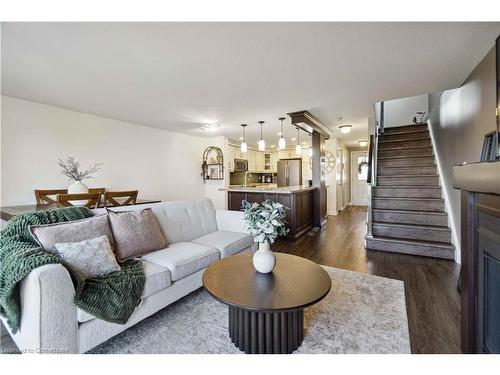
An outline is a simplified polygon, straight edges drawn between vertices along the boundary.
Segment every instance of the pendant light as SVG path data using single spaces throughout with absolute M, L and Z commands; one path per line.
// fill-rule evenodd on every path
M 243 135 L 242 142 L 240 146 L 241 151 L 242 153 L 246 153 L 247 151 L 246 137 L 245 133 L 245 129 L 247 125 L 248 124 L 241 124 L 241 126 L 243 129 Z
M 312 142 L 312 138 L 311 134 L 309 134 L 310 138 L 310 146 L 308 150 L 309 157 L 312 157 L 313 153 Z
M 278 144 L 280 150 L 284 150 L 286 147 L 286 141 L 284 137 L 284 133 L 283 122 L 285 119 L 285 117 L 280 117 L 279 119 L 281 122 L 281 131 L 280 138 Z
M 262 127 L 265 122 L 263 121 L 259 121 L 258 123 L 260 124 L 261 128 L 261 136 L 259 141 L 258 142 L 258 147 L 259 151 L 264 151 L 265 149 L 265 141 L 263 139 L 262 131 Z
M 300 145 L 300 130 L 297 126 L 297 138 L 296 153 L 297 155 L 301 155 L 302 153 L 302 149 Z

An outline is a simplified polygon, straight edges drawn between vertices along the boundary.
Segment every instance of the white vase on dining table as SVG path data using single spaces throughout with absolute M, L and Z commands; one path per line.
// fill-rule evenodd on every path
M 80 181 L 74 181 L 68 188 L 68 194 L 78 194 L 87 193 L 89 192 L 88 188 L 85 184 Z M 78 201 L 73 201 L 71 202 L 73 205 L 80 206 L 87 204 L 88 200 L 76 200 Z

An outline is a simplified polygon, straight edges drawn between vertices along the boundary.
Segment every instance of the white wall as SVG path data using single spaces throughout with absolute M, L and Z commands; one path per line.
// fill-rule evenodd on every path
M 452 170 L 453 166 L 480 161 L 481 152 L 485 134 L 496 131 L 496 118 L 495 114 L 496 102 L 496 79 L 495 48 L 492 48 L 459 88 L 430 94 L 429 99 L 430 114 L 428 123 L 434 146 L 435 157 L 440 173 L 440 177 L 450 222 L 455 238 L 454 242 L 457 249 L 456 260 L 460 261 L 460 253 L 459 240 L 461 235 L 460 216 L 460 191 L 453 188 L 453 179 Z
M 428 95 L 422 95 L 392 100 L 384 102 L 384 127 L 394 127 L 412 124 L 412 120 L 418 110 L 419 111 L 426 112 L 426 117 L 428 113 Z
M 63 188 L 68 186 L 68 181 L 60 172 L 57 162 L 57 158 L 65 158 L 69 155 L 73 156 L 85 167 L 96 162 L 103 163 L 102 169 L 96 174 L 95 179 L 83 181 L 90 187 L 105 187 L 110 190 L 139 189 L 139 198 L 170 200 L 201 198 L 207 195 L 214 196 L 218 207 L 224 204 L 215 186 L 223 186 L 225 181 L 206 186 L 200 176 L 203 150 L 212 140 L 167 131 L 68 110 L 5 96 L 2 96 L 1 128 L 2 132 L 1 141 L 1 205 L 34 204 L 33 188 Z M 216 144 L 224 144 L 224 137 L 217 137 Z

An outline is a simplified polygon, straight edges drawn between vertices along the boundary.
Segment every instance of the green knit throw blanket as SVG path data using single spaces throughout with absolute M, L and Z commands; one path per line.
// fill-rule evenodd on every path
M 16 216 L 9 221 L 1 232 L 0 243 L 0 314 L 5 317 L 7 322 L 13 333 L 17 332 L 19 326 L 21 309 L 20 302 L 20 283 L 33 269 L 48 264 L 60 263 L 64 264 L 59 256 L 44 251 L 34 240 L 28 230 L 29 225 L 37 225 L 64 222 L 86 218 L 93 215 L 89 209 L 78 207 L 66 208 L 32 212 Z M 130 260 L 121 264 L 121 270 L 98 278 L 84 279 L 76 271 L 65 265 L 70 273 L 75 289 L 74 303 L 79 308 L 103 320 L 120 324 L 125 324 L 140 301 L 145 281 L 145 277 L 141 262 L 137 260 Z

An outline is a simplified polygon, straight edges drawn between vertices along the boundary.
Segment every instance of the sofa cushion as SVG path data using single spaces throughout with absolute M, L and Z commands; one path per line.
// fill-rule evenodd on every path
M 135 210 L 124 212 L 117 212 L 109 211 L 109 220 L 112 232 L 115 240 L 117 257 L 122 261 L 133 257 L 141 256 L 151 251 L 165 248 L 167 244 L 161 231 L 157 220 L 150 207 L 142 210 Z
M 146 298 L 170 286 L 172 282 L 170 271 L 166 268 L 156 264 L 146 262 L 142 262 L 143 269 L 146 277 L 145 283 L 142 295 L 142 298 Z M 82 323 L 91 320 L 96 317 L 78 308 L 77 311 L 77 316 L 78 322 Z
M 216 212 L 211 200 L 207 198 L 198 200 L 164 202 L 142 205 L 137 205 L 114 207 L 108 209 L 115 212 L 138 210 L 145 208 L 151 208 L 157 219 L 164 237 L 168 243 L 183 242 L 188 242 L 194 239 L 217 230 Z M 94 214 L 104 213 L 104 209 L 94 209 Z
M 172 281 L 175 281 L 194 273 L 208 266 L 220 258 L 219 251 L 215 248 L 199 244 L 186 242 L 179 242 L 169 246 L 168 248 L 152 252 L 143 256 L 141 260 L 159 265 L 169 269 L 172 276 Z
M 226 231 L 217 231 L 198 238 L 192 241 L 191 242 L 208 246 L 213 247 L 220 251 L 221 258 L 224 258 L 239 252 L 252 246 L 254 242 L 253 237 L 250 235 L 245 233 Z
M 75 270 L 85 279 L 102 276 L 122 269 L 117 262 L 109 241 L 108 237 L 104 235 L 91 239 L 77 242 L 63 243 L 56 243 L 55 246 L 64 264 Z
M 63 243 L 78 242 L 98 237 L 106 234 L 113 250 L 115 246 L 114 239 L 109 223 L 107 215 L 100 215 L 78 220 L 58 223 L 39 225 L 29 225 L 29 231 L 35 241 L 47 251 L 57 254 L 56 243 Z

